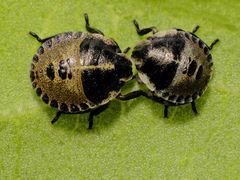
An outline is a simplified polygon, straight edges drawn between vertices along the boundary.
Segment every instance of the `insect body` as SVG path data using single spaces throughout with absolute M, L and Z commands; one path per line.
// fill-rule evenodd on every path
M 91 130 L 93 123 L 93 116 L 98 114 L 107 108 L 107 103 L 113 99 L 118 97 L 124 100 L 124 96 L 119 93 L 124 83 L 132 78 L 132 63 L 121 51 L 116 42 L 112 39 L 104 37 L 102 32 L 94 28 L 90 27 L 87 14 L 85 14 L 86 25 L 87 31 L 94 33 L 76 32 L 69 32 L 63 33 L 44 39 L 39 38 L 35 33 L 31 32 L 29 33 L 42 43 L 33 59 L 31 66 L 30 76 L 33 88 L 36 90 L 37 95 L 41 97 L 44 102 L 53 107 L 59 110 L 52 122 L 53 123 L 57 121 L 61 113 L 79 113 L 90 112 L 89 121 L 89 127 Z
M 153 32 L 153 36 L 148 37 L 147 39 L 139 43 L 134 49 L 131 56 L 136 65 L 139 80 L 145 84 L 150 91 L 145 96 L 150 98 L 165 105 L 164 116 L 167 117 L 168 113 L 168 106 L 185 104 L 191 102 L 193 111 L 197 113 L 194 101 L 200 97 L 206 89 L 212 74 L 212 67 L 213 63 L 210 51 L 212 47 L 218 42 L 218 38 L 209 46 L 194 34 L 198 30 L 199 26 L 198 26 L 191 32 L 187 32 L 180 29 L 174 29 L 164 32 L 157 32 L 155 27 L 146 28 L 141 30 L 136 20 L 134 20 L 135 27 L 139 35 L 143 35 L 151 31 Z

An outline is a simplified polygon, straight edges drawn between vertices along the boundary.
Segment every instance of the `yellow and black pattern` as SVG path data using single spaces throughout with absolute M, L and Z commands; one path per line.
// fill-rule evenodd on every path
M 132 57 L 136 65 L 140 79 L 147 85 L 150 90 L 155 92 L 156 95 L 166 101 L 177 104 L 183 104 L 191 102 L 200 97 L 206 89 L 208 82 L 212 74 L 212 57 L 209 51 L 209 47 L 193 33 L 188 32 L 178 29 L 174 29 L 164 32 L 159 32 L 139 43 L 133 50 Z
M 41 47 L 38 49 L 38 53 L 34 55 L 31 67 L 30 77 L 32 82 L 32 86 L 36 89 L 37 94 L 41 97 L 44 102 L 64 112 L 68 112 L 75 113 L 81 111 L 85 111 L 107 103 L 118 95 L 123 84 L 122 82 L 129 80 L 132 75 L 131 62 L 122 54 L 118 46 L 113 40 L 105 38 L 101 35 L 78 32 L 74 33 L 68 32 L 57 35 L 43 43 Z

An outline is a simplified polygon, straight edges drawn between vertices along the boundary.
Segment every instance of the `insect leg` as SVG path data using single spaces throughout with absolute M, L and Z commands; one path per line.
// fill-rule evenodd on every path
M 198 24 L 197 26 L 193 28 L 192 33 L 195 34 L 197 32 L 200 27 Z
M 85 26 L 88 32 L 93 33 L 101 34 L 103 35 L 105 34 L 101 31 L 95 28 L 90 26 L 89 21 L 88 14 L 86 13 L 84 13 L 84 16 L 86 25 Z
M 51 123 L 54 124 L 59 118 L 62 113 L 62 111 L 58 111 L 55 116 L 52 120 Z
M 91 111 L 88 119 L 89 123 L 89 125 L 88 129 L 92 129 L 93 125 L 93 117 L 99 114 L 105 110 L 108 106 L 108 104 L 105 105 L 101 106 L 100 106 L 97 108 Z
M 211 44 L 209 47 L 210 51 L 212 49 L 215 44 L 219 42 L 219 39 L 215 39 Z
M 125 54 L 129 53 L 127 52 L 132 48 L 128 47 L 125 49 L 124 49 L 123 53 Z
M 139 91 L 134 91 L 124 95 L 121 94 L 117 96 L 117 99 L 124 101 L 130 100 L 138 97 L 143 96 L 147 97 L 148 96 L 147 93 L 143 92 L 145 91 L 137 90 Z
M 193 102 L 191 102 L 193 112 L 196 114 L 198 113 L 195 105 L 195 104 L 194 100 Z
M 157 27 L 152 26 L 152 27 L 140 29 L 139 26 L 138 22 L 135 20 L 133 20 L 133 22 L 135 26 L 136 30 L 139 36 L 140 35 L 141 36 L 146 34 L 150 32 L 154 32 L 152 33 L 154 34 L 158 32 L 156 28 Z
M 169 106 L 165 104 L 164 100 L 154 95 L 153 92 L 149 91 L 148 90 L 147 96 L 144 96 L 158 103 L 163 104 L 164 104 L 164 118 L 168 118 L 168 108 Z
M 168 118 L 168 106 L 165 105 L 164 108 L 164 118 Z
M 143 96 L 150 99 L 154 101 L 162 104 L 164 103 L 163 100 L 151 94 L 151 92 L 147 93 L 141 90 L 137 90 L 139 91 L 134 91 L 129 93 L 125 95 L 121 95 L 121 93 L 117 98 L 117 99 L 125 101 L 128 100 L 136 98 L 140 96 Z M 168 107 L 167 105 L 163 106 L 165 107 L 164 110 L 164 117 L 167 118 L 168 116 Z
M 30 31 L 29 34 L 35 38 L 36 38 L 36 40 L 42 43 L 43 43 L 48 40 L 54 37 L 54 36 L 49 37 L 42 39 L 35 33 Z

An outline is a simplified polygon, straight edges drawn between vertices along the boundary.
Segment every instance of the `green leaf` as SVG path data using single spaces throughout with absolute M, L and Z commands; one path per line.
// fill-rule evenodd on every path
M 240 72 L 239 68 L 240 48 L 239 30 L 240 8 L 240 1 L 206 1 L 179 1 L 175 0 L 165 1 L 113 0 L 73 1 L 38 1 L 9 0 L 1 2 L 0 31 L 0 55 L 1 61 L 0 72 L 0 179 L 110 179 L 114 178 L 121 179 L 163 179 L 238 179 L 240 174 Z M 29 74 L 31 59 L 40 44 L 27 33 L 31 30 L 43 37 L 47 37 L 61 32 L 72 31 L 85 31 L 83 15 L 84 11 L 89 14 L 90 23 L 104 32 L 107 37 L 113 37 L 119 44 L 121 48 L 132 47 L 142 39 L 147 38 L 137 36 L 132 21 L 137 18 L 141 27 L 156 26 L 160 31 L 176 27 L 189 31 L 196 25 L 202 26 L 197 34 L 202 39 L 209 44 L 217 37 L 221 41 L 212 52 L 214 60 L 214 75 L 205 94 L 196 103 L 199 113 L 196 117 L 193 113 L 189 105 L 169 108 L 169 119 L 163 119 L 163 106 L 142 97 L 128 102 L 112 101 L 109 108 L 95 118 L 94 130 L 88 131 L 88 114 L 80 115 L 63 115 L 56 124 L 51 125 L 50 121 L 57 111 L 45 105 L 36 95 L 30 84 Z M 123 91 L 127 92 L 139 88 L 136 82 L 130 82 Z

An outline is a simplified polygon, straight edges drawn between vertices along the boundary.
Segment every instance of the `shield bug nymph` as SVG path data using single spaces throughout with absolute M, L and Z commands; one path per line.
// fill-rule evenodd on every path
M 168 117 L 168 106 L 182 105 L 184 104 L 191 103 L 193 112 L 198 113 L 195 105 L 195 100 L 199 98 L 203 94 L 212 75 L 212 67 L 213 63 L 212 56 L 210 52 L 215 44 L 219 41 L 218 39 L 214 40 L 212 44 L 209 46 L 205 43 L 195 34 L 199 28 L 197 25 L 191 33 L 180 29 L 174 29 L 162 32 L 158 32 L 155 27 L 140 29 L 136 20 L 133 20 L 138 35 L 144 35 L 153 31 L 153 35 L 137 44 L 132 53 L 131 57 L 135 64 L 138 72 L 138 76 L 137 78 L 139 82 L 143 82 L 148 87 L 149 91 L 143 95 L 153 100 L 165 104 L 164 117 Z
M 35 89 L 38 96 L 47 104 L 58 109 L 57 115 L 53 118 L 52 123 L 56 122 L 62 113 L 68 113 L 70 114 L 90 112 L 89 119 L 89 129 L 91 129 L 93 125 L 93 117 L 106 109 L 107 105 L 112 99 L 117 98 L 123 100 L 134 98 L 131 94 L 126 96 L 121 95 L 120 91 L 125 82 L 126 82 L 132 78 L 132 64 L 125 54 L 129 49 L 128 47 L 124 53 L 122 53 L 118 45 L 113 39 L 105 37 L 103 33 L 99 30 L 90 26 L 89 22 L 88 15 L 84 14 L 87 32 L 65 32 L 43 39 L 40 38 L 36 33 L 30 32 L 30 34 L 38 40 L 42 44 L 39 48 L 37 52 L 33 57 L 31 67 L 30 76 L 33 88 Z

